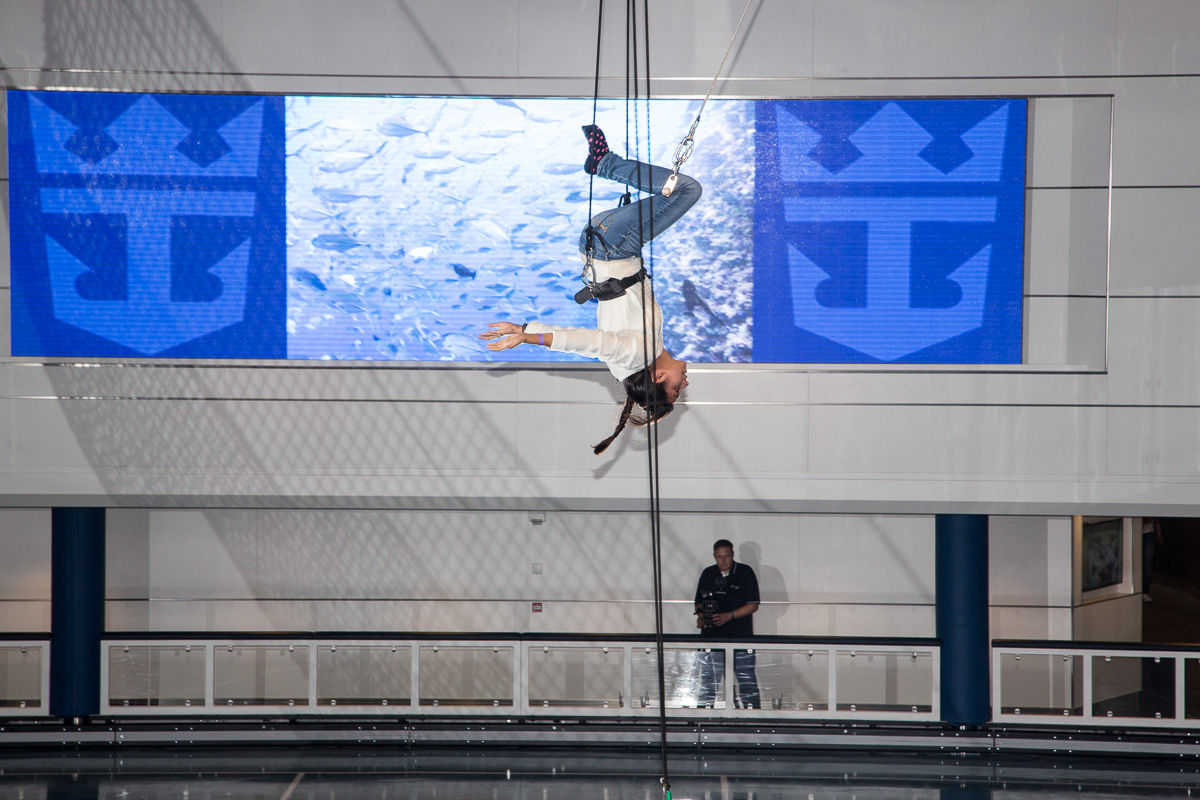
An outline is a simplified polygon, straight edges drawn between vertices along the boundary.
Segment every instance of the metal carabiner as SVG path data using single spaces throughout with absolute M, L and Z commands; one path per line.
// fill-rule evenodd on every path
M 691 132 L 680 141 L 673 156 L 676 172 L 681 165 L 690 157 L 694 144 L 694 139 Z
M 594 234 L 590 225 L 588 225 L 585 252 L 585 261 L 580 278 L 583 283 L 590 288 L 595 285 L 595 268 L 594 270 L 593 239 Z
M 699 114 L 694 121 L 688 133 L 678 144 L 673 157 L 674 164 L 672 173 L 665 182 L 661 193 L 665 197 L 670 197 L 676 186 L 680 169 L 683 163 L 691 156 L 694 145 L 694 134 L 700 120 Z

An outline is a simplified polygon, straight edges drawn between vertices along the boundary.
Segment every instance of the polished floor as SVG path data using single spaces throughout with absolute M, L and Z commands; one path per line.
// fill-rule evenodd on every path
M 337 748 L 282 749 L 159 748 L 143 750 L 0 751 L 0 800 L 180 798 L 184 800 L 243 798 L 278 800 L 385 798 L 413 800 L 659 800 L 660 762 L 656 753 L 552 750 L 541 753 L 455 750 L 434 751 Z M 774 754 L 771 758 L 725 751 L 718 754 L 673 753 L 670 760 L 674 800 L 949 800 L 1082 798 L 1093 799 L 1200 797 L 1200 764 L 1195 760 L 1060 760 L 971 757 L 950 759 L 916 756 L 883 756 L 843 752 Z

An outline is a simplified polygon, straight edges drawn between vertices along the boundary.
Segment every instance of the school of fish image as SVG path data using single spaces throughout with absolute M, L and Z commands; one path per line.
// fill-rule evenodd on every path
M 412 361 L 573 360 L 577 357 L 534 347 L 492 354 L 475 337 L 482 324 L 495 320 L 593 328 L 595 310 L 574 303 L 582 265 L 576 242 L 588 216 L 588 184 L 578 123 L 591 117 L 591 101 L 552 99 L 289 97 L 287 111 L 287 160 L 288 350 L 289 358 Z M 712 130 L 688 166 L 705 181 L 705 197 L 672 234 L 648 249 L 656 296 L 664 311 L 666 347 L 696 362 L 739 362 L 751 359 L 752 310 L 753 105 L 742 100 L 710 104 L 706 119 Z M 686 129 L 694 110 L 686 101 L 654 101 L 651 143 L 666 161 L 677 131 Z M 622 191 L 609 182 L 596 182 L 592 202 L 594 212 L 615 205 Z M 620 132 L 624 104 L 607 100 L 600 109 Z M 647 145 L 640 139 L 630 144 L 630 152 Z

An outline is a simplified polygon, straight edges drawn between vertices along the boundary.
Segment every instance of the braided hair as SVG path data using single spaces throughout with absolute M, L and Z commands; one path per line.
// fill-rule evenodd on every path
M 655 382 L 650 368 L 646 368 L 625 378 L 622 382 L 627 396 L 617 424 L 612 434 L 594 447 L 594 453 L 598 455 L 604 452 L 608 447 L 620 434 L 628 423 L 641 427 L 662 418 L 673 411 L 675 405 L 667 400 L 666 389 L 663 383 Z M 634 412 L 635 403 L 642 408 L 641 412 Z

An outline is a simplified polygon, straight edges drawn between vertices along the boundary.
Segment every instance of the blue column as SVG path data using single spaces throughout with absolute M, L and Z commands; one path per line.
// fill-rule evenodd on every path
M 935 524 L 936 538 L 936 630 L 941 643 L 941 713 L 943 722 L 961 726 L 978 726 L 990 720 L 989 659 L 990 650 L 988 604 L 988 518 L 984 515 L 937 515 Z
M 50 714 L 67 719 L 81 718 L 98 713 L 100 705 L 100 639 L 104 626 L 105 562 L 105 508 L 53 508 L 52 513 L 52 550 Z

